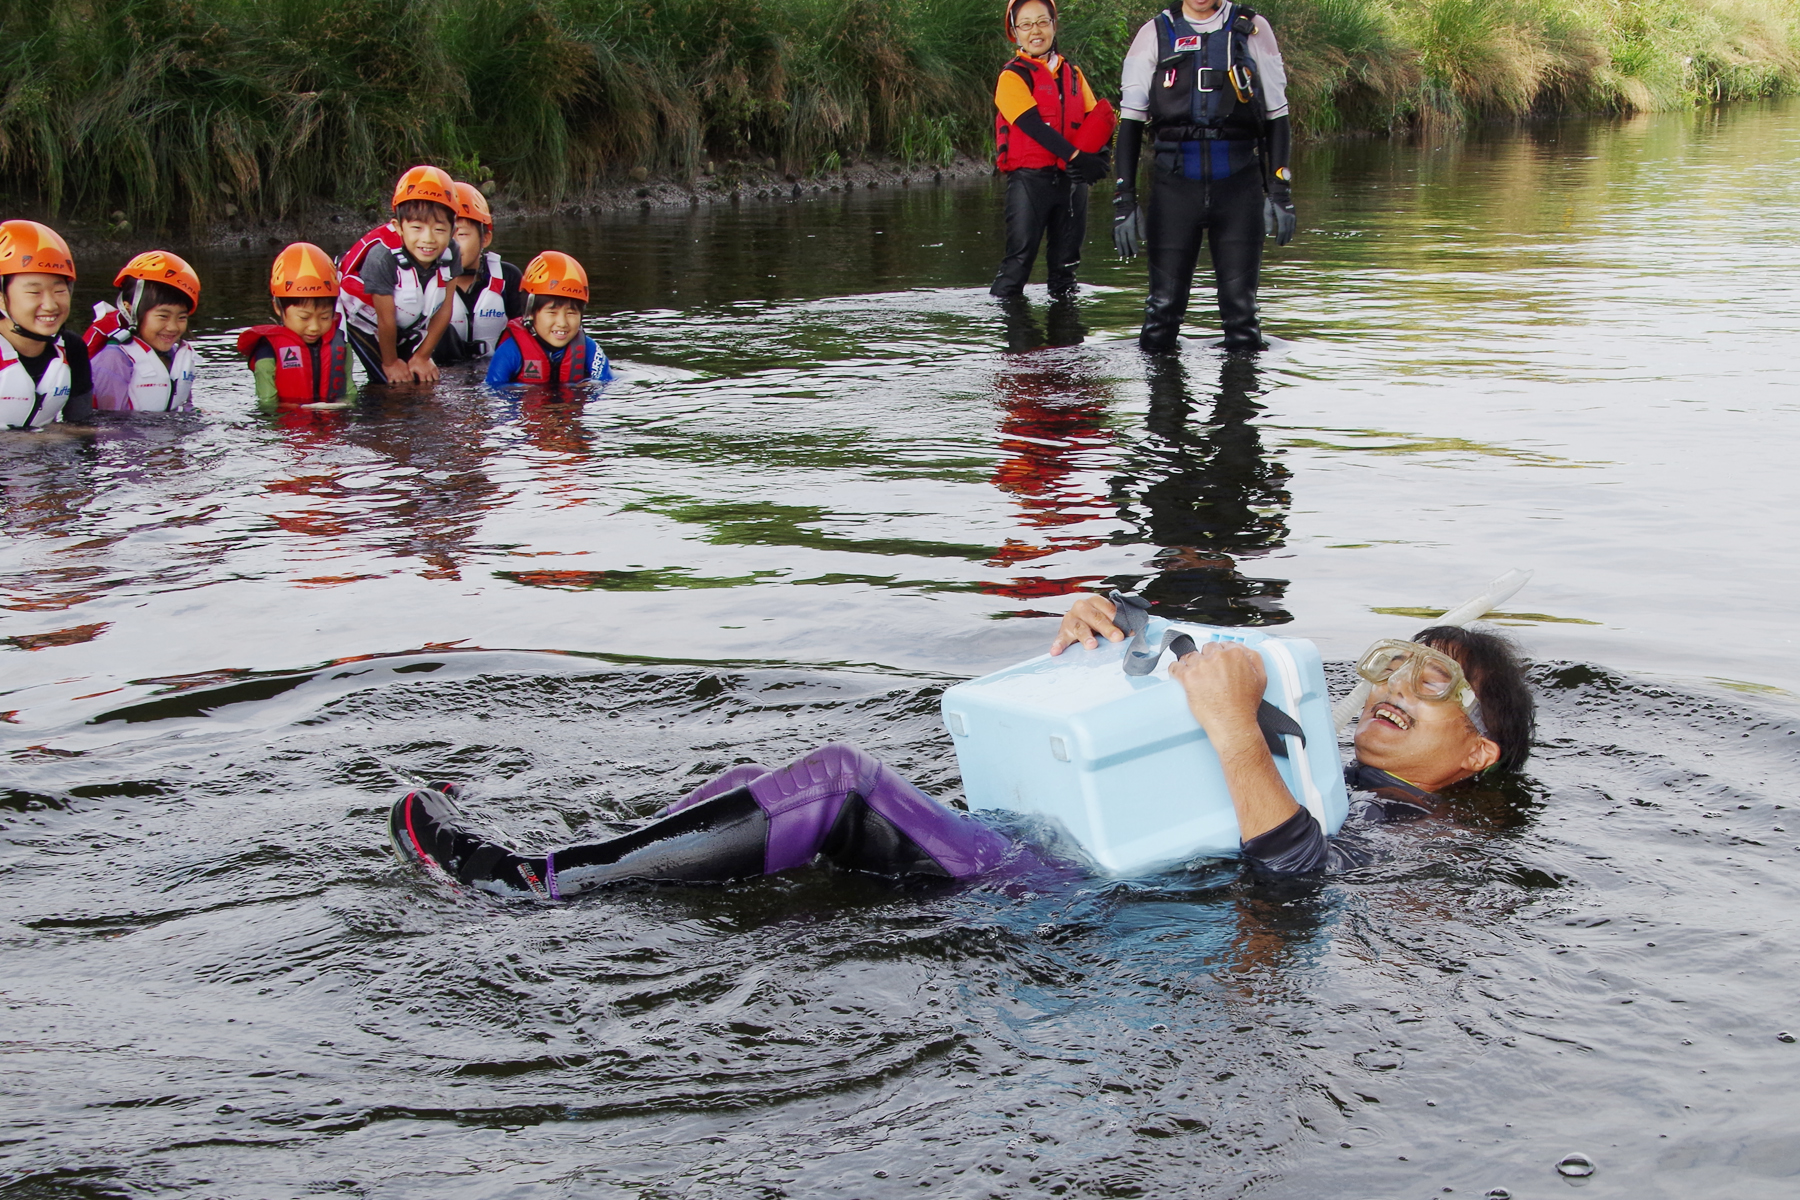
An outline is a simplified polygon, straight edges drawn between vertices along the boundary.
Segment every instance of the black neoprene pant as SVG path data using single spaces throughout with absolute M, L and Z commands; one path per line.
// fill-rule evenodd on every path
M 1089 187 L 1058 168 L 1022 168 L 1008 172 L 1005 202 L 1005 256 L 989 291 L 997 298 L 1019 296 L 1028 280 L 1037 255 L 1039 244 L 1048 234 L 1049 288 L 1054 295 L 1074 288 L 1086 229 Z
M 1189 180 L 1157 161 L 1151 167 L 1153 182 L 1146 229 L 1149 287 L 1140 345 L 1151 352 L 1173 349 L 1187 309 L 1192 282 L 1203 241 L 1209 241 L 1225 347 L 1229 351 L 1262 349 L 1256 302 L 1263 237 L 1263 189 L 1260 172 L 1251 166 L 1220 180 Z

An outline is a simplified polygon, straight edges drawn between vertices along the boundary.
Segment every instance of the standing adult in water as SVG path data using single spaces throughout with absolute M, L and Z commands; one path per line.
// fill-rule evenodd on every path
M 1295 229 L 1290 166 L 1291 135 L 1284 65 L 1270 23 L 1247 7 L 1224 0 L 1179 0 L 1139 29 L 1124 60 L 1114 223 L 1115 247 L 1122 258 L 1135 258 L 1141 230 L 1148 259 L 1149 288 L 1139 346 L 1156 354 L 1175 349 L 1202 243 L 1209 243 L 1226 351 L 1264 350 L 1255 303 L 1265 227 L 1285 246 Z M 1150 142 L 1151 195 L 1147 222 L 1140 218 L 1135 182 L 1147 130 Z
M 441 870 L 463 884 L 501 896 L 553 900 L 612 885 L 637 881 L 726 882 L 802 866 L 822 857 L 838 867 L 886 875 L 969 879 L 1031 853 L 969 814 L 939 804 L 871 755 L 847 745 L 827 745 L 783 766 L 738 765 L 681 798 L 648 823 L 601 842 L 526 856 L 471 829 L 455 806 L 455 785 L 441 784 L 402 796 L 389 812 L 389 837 L 400 859 Z M 1379 641 L 1359 662 L 1358 671 L 1373 687 L 1355 734 L 1356 759 L 1345 771 L 1361 821 L 1422 816 L 1438 810 L 1436 792 L 1496 765 L 1516 769 L 1530 752 L 1533 703 L 1512 645 L 1495 634 L 1434 626 L 1409 641 Z M 1242 644 L 1213 642 L 1181 658 L 1170 670 L 1221 761 L 1242 834 L 1241 856 L 1256 868 L 1279 875 L 1308 873 L 1359 861 L 1353 825 L 1329 842 L 1317 821 L 1293 799 L 1277 770 L 1255 716 L 1267 683 L 1260 656 Z M 1114 600 L 1088 594 L 1072 605 L 1050 650 L 1121 639 Z
M 1049 289 L 1053 297 L 1073 294 L 1086 226 L 1089 185 L 1104 177 L 1110 165 L 1106 151 L 1115 123 L 1111 104 L 1096 98 L 1081 69 L 1058 53 L 1056 0 L 1007 0 L 1004 18 L 1006 36 L 1019 47 L 1018 53 L 1002 70 L 995 90 L 997 167 L 1007 178 L 1005 201 L 1005 256 L 989 291 L 996 298 L 1019 297 L 1028 279 L 1041 242 L 1048 233 Z

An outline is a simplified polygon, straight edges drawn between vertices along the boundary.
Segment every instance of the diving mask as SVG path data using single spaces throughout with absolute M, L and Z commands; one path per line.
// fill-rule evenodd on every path
M 1461 666 L 1453 657 L 1420 643 L 1395 639 L 1384 639 L 1372 645 L 1358 661 L 1356 671 L 1361 678 L 1373 684 L 1385 683 L 1402 672 L 1408 672 L 1413 693 L 1429 703 L 1457 703 L 1478 733 L 1485 738 L 1489 736 L 1482 716 L 1478 699 Z

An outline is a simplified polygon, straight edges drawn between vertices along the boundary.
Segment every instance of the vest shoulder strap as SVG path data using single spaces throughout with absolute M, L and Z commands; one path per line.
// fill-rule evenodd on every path
M 1254 32 L 1255 23 L 1259 15 L 1255 10 L 1242 6 L 1237 6 L 1231 23 L 1233 31 L 1247 37 Z

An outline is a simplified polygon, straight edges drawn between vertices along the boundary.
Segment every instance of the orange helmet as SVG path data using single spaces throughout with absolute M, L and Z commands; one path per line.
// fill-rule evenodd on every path
M 1014 31 L 1016 12 L 1027 0 L 1006 0 L 1003 15 L 1004 32 L 1008 40 L 1016 44 L 1018 40 Z M 1054 22 L 1058 19 L 1056 0 L 1038 0 L 1047 6 L 1049 18 Z
M 197 275 L 186 261 L 171 252 L 163 251 L 148 251 L 135 256 L 121 270 L 114 281 L 115 286 L 126 287 L 129 279 L 161 283 L 174 288 L 188 297 L 191 311 L 197 308 L 202 288 Z M 131 306 L 135 309 L 137 296 L 133 294 Z
M 440 204 L 454 212 L 457 207 L 453 182 L 448 174 L 439 168 L 427 165 L 420 165 L 408 169 L 400 178 L 394 191 L 392 205 L 396 208 L 402 203 L 408 201 L 426 201 Z
M 477 187 L 468 183 L 459 181 L 454 183 L 454 194 L 456 202 L 453 206 L 457 217 L 474 221 L 491 229 L 493 225 L 491 211 L 486 198 Z
M 15 219 L 0 223 L 0 276 L 21 273 L 40 273 L 60 275 L 74 281 L 76 274 L 72 254 L 63 238 L 45 225 L 34 221 Z
M 571 255 L 550 249 L 539 254 L 525 268 L 521 284 L 522 291 L 534 295 L 563 297 L 585 302 L 590 298 L 587 273 Z
M 320 248 L 312 243 L 298 242 L 285 247 L 273 262 L 270 279 L 270 293 L 277 299 L 329 298 L 338 296 L 340 289 L 338 272 L 330 257 Z

